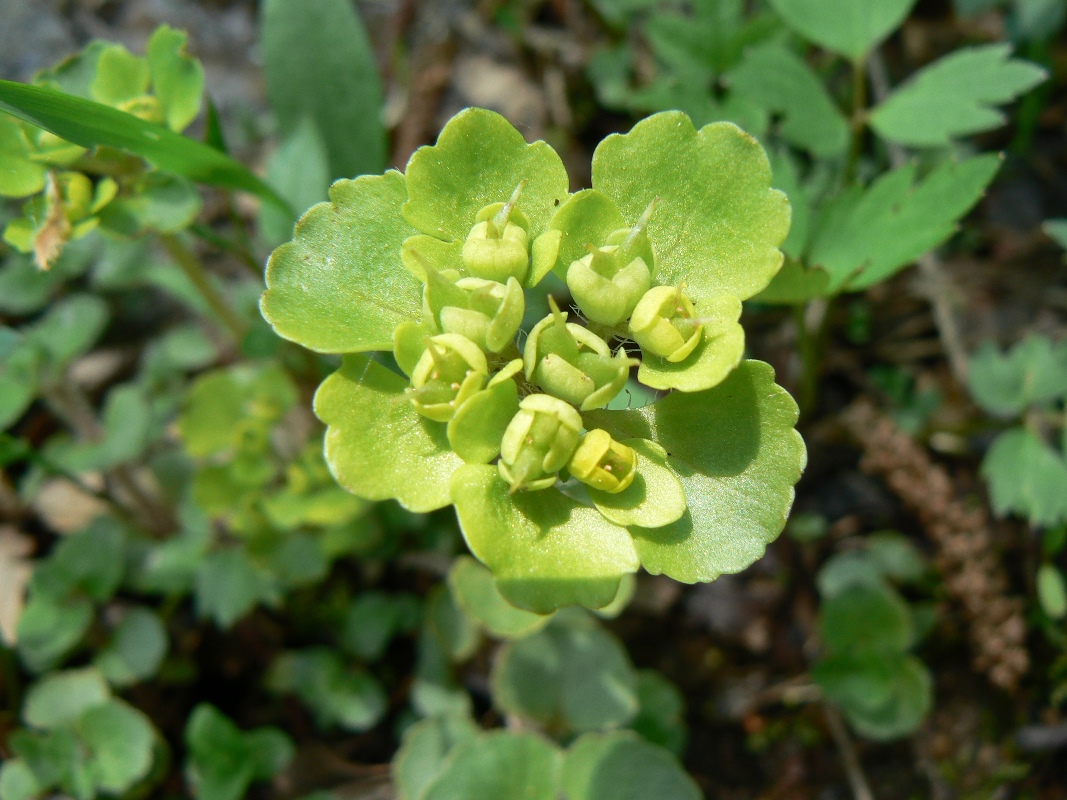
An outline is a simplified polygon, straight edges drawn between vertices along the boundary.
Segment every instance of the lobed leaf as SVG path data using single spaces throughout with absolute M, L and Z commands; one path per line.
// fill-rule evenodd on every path
M 771 0 L 771 5 L 791 28 L 810 41 L 856 62 L 861 62 L 871 50 L 903 22 L 917 0 L 869 0 L 859 3 L 854 0 Z
M 794 427 L 798 417 L 797 405 L 786 392 L 775 384 L 773 370 L 762 362 L 744 361 L 715 389 L 694 393 L 675 392 L 645 408 L 625 411 L 597 411 L 584 414 L 588 425 L 605 428 L 617 439 L 648 438 L 667 450 L 667 464 L 681 481 L 689 508 L 679 520 L 661 528 L 631 528 L 642 565 L 653 574 L 662 573 L 685 583 L 714 580 L 720 574 L 740 571 L 764 554 L 765 546 L 782 531 L 795 493 L 793 489 L 806 463 L 805 445 Z
M 593 187 L 613 200 L 625 219 L 637 221 L 653 198 L 661 199 L 646 230 L 655 245 L 658 282 L 665 284 L 683 283 L 693 301 L 724 294 L 745 300 L 764 288 L 781 266 L 782 254 L 778 249 L 788 233 L 790 214 L 786 195 L 770 188 L 771 174 L 767 158 L 757 141 L 731 123 L 712 123 L 697 131 L 687 116 L 680 112 L 663 112 L 639 122 L 628 134 L 611 134 L 598 145 L 592 161 Z
M 957 50 L 919 71 L 871 112 L 870 126 L 885 139 L 902 144 L 917 147 L 948 146 L 954 138 L 979 133 L 1005 124 L 1005 115 L 997 109 L 1045 80 L 1047 72 L 1035 64 L 1010 57 L 1012 47 L 1006 43 Z
M 1002 433 L 993 443 L 982 462 L 981 473 L 988 483 L 992 506 L 998 515 L 1014 513 L 1027 518 L 1034 526 L 1051 527 L 1067 520 L 1067 466 L 1062 455 L 1052 449 L 1026 428 L 1016 427 Z
M 993 342 L 984 342 L 970 359 L 967 378 L 968 388 L 975 402 L 989 413 L 1003 417 L 1017 417 L 1031 405 L 1045 404 L 1067 395 L 1067 343 L 1054 344 L 1044 336 L 1031 335 L 1013 347 L 1009 352 L 1001 353 Z
M 330 188 L 330 202 L 314 206 L 298 221 L 293 240 L 276 249 L 269 259 L 265 276 L 267 288 L 260 303 L 261 313 L 279 335 L 318 352 L 345 353 L 392 349 L 393 330 L 401 323 L 418 319 L 422 312 L 422 284 L 400 265 L 401 244 L 415 232 L 402 218 L 399 211 L 407 196 L 405 177 L 394 170 L 384 175 L 339 181 Z

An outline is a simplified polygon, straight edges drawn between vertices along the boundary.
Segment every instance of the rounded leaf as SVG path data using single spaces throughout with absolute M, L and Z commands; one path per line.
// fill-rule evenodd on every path
M 421 794 L 421 800 L 472 800 L 476 798 L 520 798 L 524 800 L 556 800 L 558 775 L 560 768 L 560 753 L 550 744 L 534 734 L 514 734 L 500 731 L 469 739 L 458 745 L 448 757 L 440 774 Z
M 543 628 L 551 620 L 551 615 L 536 614 L 513 606 L 501 595 L 490 571 L 474 559 L 466 556 L 460 556 L 453 563 L 448 575 L 448 583 L 453 596 L 460 607 L 486 629 L 493 636 L 505 639 L 521 639 Z
M 703 325 L 703 338 L 685 359 L 675 362 L 645 352 L 638 373 L 638 380 L 649 387 L 662 390 L 673 389 L 688 392 L 702 391 L 717 386 L 740 362 L 744 353 L 745 340 L 744 331 L 738 321 L 741 313 L 741 303 L 737 298 L 723 295 L 697 303 L 697 314 Z
M 596 149 L 592 163 L 593 187 L 613 200 L 624 218 L 636 220 L 657 196 L 660 201 L 646 228 L 655 248 L 657 281 L 664 284 L 685 283 L 686 291 L 695 301 L 726 293 L 743 300 L 765 288 L 783 263 L 779 248 L 788 233 L 791 212 L 785 195 L 771 187 L 771 169 L 759 142 L 729 122 L 712 123 L 697 131 L 685 113 L 673 111 L 656 114 L 638 123 L 628 134 L 609 135 Z
M 681 482 L 666 465 L 666 452 L 653 442 L 641 439 L 629 439 L 622 442 L 636 451 L 638 455 L 636 474 L 631 485 L 619 493 L 610 493 L 589 488 L 589 494 L 595 506 L 609 520 L 623 526 L 639 526 L 647 528 L 658 528 L 676 521 L 686 512 L 686 498 Z
M 562 786 L 569 800 L 647 800 L 653 798 L 676 800 L 700 800 L 703 794 L 672 753 L 665 749 L 642 739 L 628 730 L 604 734 L 587 734 L 573 744 L 567 754 L 562 773 Z

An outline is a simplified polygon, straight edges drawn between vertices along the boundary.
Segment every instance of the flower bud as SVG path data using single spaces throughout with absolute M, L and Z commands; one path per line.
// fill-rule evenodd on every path
M 592 429 L 583 436 L 568 465 L 568 470 L 574 477 L 596 489 L 610 493 L 619 493 L 630 486 L 636 474 L 637 455 L 633 448 L 615 441 L 607 432 L 601 429 Z
M 494 353 L 499 352 L 512 342 L 521 325 L 525 308 L 523 288 L 513 276 L 504 284 L 479 278 L 461 278 L 454 285 L 465 293 L 463 305 L 451 304 L 443 306 L 437 314 L 442 330 L 463 335 L 487 351 Z
M 643 258 L 638 257 L 626 264 L 620 263 L 618 244 L 597 248 L 591 248 L 589 255 L 571 263 L 565 279 L 574 298 L 587 318 L 593 322 L 613 327 L 627 319 L 640 299 L 651 285 L 651 271 Z
M 477 345 L 464 337 L 453 333 L 444 333 L 426 339 L 427 347 L 412 372 L 411 379 L 412 388 L 407 390 L 407 394 L 418 413 L 436 421 L 448 422 L 465 401 L 482 389 L 488 379 L 488 367 L 485 355 Z
M 520 489 L 542 489 L 555 484 L 557 472 L 568 463 L 578 444 L 583 423 L 580 415 L 571 405 L 559 399 L 543 394 L 526 396 L 519 404 L 519 410 L 508 425 L 502 438 L 498 466 L 501 475 L 509 484 L 512 493 Z
M 657 286 L 648 290 L 638 303 L 631 316 L 629 326 L 631 334 L 644 351 L 661 357 L 672 363 L 680 362 L 693 352 L 701 340 L 703 329 L 702 323 L 697 319 L 694 304 L 681 292 L 681 287 Z
M 566 315 L 560 311 L 553 298 L 549 297 L 552 314 L 535 325 L 528 336 L 524 350 L 524 366 L 527 379 L 536 383 L 549 394 L 567 401 L 583 410 L 587 410 L 604 406 L 621 390 L 629 375 L 629 369 L 640 362 L 629 358 L 623 353 L 613 356 L 606 342 L 587 328 L 566 321 Z
M 464 266 L 472 276 L 505 284 L 509 277 L 514 277 L 521 283 L 525 280 L 530 262 L 529 221 L 515 206 L 525 184 L 524 180 L 517 188 L 507 203 L 492 204 L 481 209 L 476 216 L 476 221 L 462 247 L 462 258 Z

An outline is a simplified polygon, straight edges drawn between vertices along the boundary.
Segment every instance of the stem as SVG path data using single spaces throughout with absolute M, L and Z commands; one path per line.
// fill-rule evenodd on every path
M 797 333 L 802 370 L 798 390 L 798 403 L 803 416 L 813 411 L 818 399 L 821 366 L 828 336 L 831 298 L 817 298 L 804 305 L 794 305 L 794 321 Z
M 190 226 L 190 232 L 213 246 L 230 253 L 245 267 L 258 278 L 262 278 L 262 270 L 261 266 L 252 253 L 243 243 L 232 241 L 216 233 L 205 225 L 197 223 Z
M 824 705 L 825 715 L 830 732 L 840 753 L 847 778 L 855 800 L 875 800 L 875 797 L 866 779 L 859 760 L 847 731 L 837 711 L 828 705 Z
M 160 234 L 160 241 L 166 250 L 194 286 L 211 309 L 217 319 L 239 344 L 247 333 L 247 324 L 228 303 L 212 282 L 202 263 L 190 249 L 185 246 L 178 237 L 172 234 Z
M 851 143 L 845 171 L 845 182 L 850 185 L 855 179 L 859 160 L 862 153 L 864 134 L 867 122 L 867 65 L 866 60 L 853 62 L 852 69 L 852 107 L 851 126 L 852 130 Z

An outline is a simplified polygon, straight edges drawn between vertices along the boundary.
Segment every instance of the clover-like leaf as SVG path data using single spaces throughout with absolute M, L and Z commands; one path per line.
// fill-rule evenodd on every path
M 993 443 L 982 462 L 981 474 L 988 481 L 992 506 L 998 515 L 1013 513 L 1026 517 L 1035 526 L 1053 526 L 1067 520 L 1067 464 L 1061 454 L 1053 449 L 1024 427 L 1016 427 L 1002 433 Z
M 403 216 L 419 231 L 445 241 L 462 240 L 468 236 L 478 211 L 486 206 L 507 201 L 517 187 L 524 182 L 518 206 L 529 221 L 533 238 L 545 229 L 553 212 L 569 195 L 569 179 L 559 155 L 545 142 L 527 143 L 520 133 L 501 115 L 484 109 L 469 108 L 456 115 L 443 129 L 435 145 L 418 148 L 406 167 L 409 199 L 403 206 Z
M 686 392 L 702 391 L 717 386 L 740 362 L 744 352 L 744 331 L 740 323 L 741 303 L 736 297 L 722 295 L 697 302 L 697 317 L 703 325 L 703 338 L 690 355 L 676 363 L 649 353 L 644 353 L 637 377 L 643 384 L 656 389 L 676 389 Z
M 986 411 L 997 416 L 1006 417 L 1018 416 L 1031 404 L 1044 404 L 1067 395 L 1067 343 L 1054 344 L 1045 337 L 1031 335 L 1003 355 L 993 342 L 985 342 L 977 350 L 971 360 L 968 371 L 968 388 L 975 401 Z
M 261 301 L 261 312 L 279 335 L 320 352 L 344 353 L 392 349 L 393 330 L 402 322 L 417 320 L 422 314 L 422 284 L 400 265 L 401 244 L 416 231 L 405 222 L 399 211 L 407 196 L 404 176 L 392 170 L 384 175 L 337 181 L 330 189 L 330 202 L 314 206 L 297 223 L 293 240 L 274 251 L 267 265 L 266 278 L 267 289 Z
M 112 699 L 106 703 L 89 709 L 78 718 L 75 727 L 87 758 L 87 768 L 93 784 L 104 793 L 122 796 L 139 781 L 147 776 L 153 764 L 153 752 L 156 735 L 148 718 L 144 713 L 120 700 Z
M 573 744 L 567 754 L 561 778 L 561 784 L 569 800 L 623 800 L 629 798 L 669 798 L 673 800 L 700 800 L 703 794 L 675 756 L 665 749 L 642 739 L 630 731 L 618 731 L 604 734 L 588 733 Z
M 745 361 L 714 389 L 696 393 L 675 392 L 645 408 L 625 411 L 597 411 L 585 413 L 586 424 L 607 429 L 616 439 L 643 438 L 657 442 L 668 454 L 667 463 L 682 482 L 689 509 L 678 521 L 659 528 L 630 528 L 643 566 L 654 574 L 662 573 L 682 582 L 711 581 L 720 574 L 740 571 L 762 555 L 766 546 L 782 531 L 806 457 L 804 442 L 794 429 L 799 411 L 791 396 L 775 384 L 773 369 L 761 362 Z
M 466 556 L 460 556 L 453 563 L 448 576 L 448 584 L 456 603 L 492 635 L 503 639 L 521 639 L 543 628 L 551 620 L 551 615 L 536 614 L 516 607 L 507 602 L 501 594 L 489 570 L 474 559 Z
M 495 703 L 506 712 L 530 718 L 550 728 L 578 732 L 616 727 L 629 721 L 638 711 L 636 673 L 620 641 L 607 632 L 587 614 L 575 608 L 557 615 L 549 626 L 539 633 L 521 640 L 508 643 L 501 651 L 490 676 Z
M 860 3 L 850 0 L 771 0 L 771 5 L 788 25 L 807 39 L 829 50 L 847 57 L 856 62 L 862 61 L 869 51 L 903 22 L 916 0 L 870 0 Z
M 685 283 L 686 292 L 695 300 L 726 294 L 745 300 L 765 287 L 781 266 L 783 256 L 778 248 L 789 233 L 790 211 L 785 194 L 771 188 L 771 172 L 766 156 L 757 141 L 732 123 L 713 123 L 697 131 L 688 117 L 680 112 L 663 112 L 640 122 L 627 134 L 608 136 L 595 150 L 592 166 L 593 187 L 612 199 L 626 220 L 638 220 L 653 198 L 661 199 L 646 229 L 655 249 L 658 282 L 666 284 Z
M 636 451 L 638 455 L 638 464 L 634 481 L 622 492 L 610 493 L 590 487 L 588 491 L 595 506 L 609 520 L 623 526 L 633 525 L 650 528 L 660 527 L 676 521 L 686 512 L 686 498 L 680 481 L 666 465 L 666 451 L 656 443 L 641 439 L 629 439 L 622 442 Z
M 373 500 L 396 499 L 408 510 L 423 512 L 446 506 L 451 502 L 448 492 L 452 473 L 462 462 L 449 446 L 444 427 L 419 415 L 404 395 L 407 381 L 364 356 L 346 356 L 340 369 L 323 382 L 315 396 L 315 413 L 329 426 L 326 436 L 326 456 L 335 477 L 341 485 L 359 496 Z
M 584 506 L 553 488 L 512 494 L 496 467 L 468 464 L 457 469 L 452 479 L 451 494 L 465 539 L 473 554 L 493 571 L 500 592 L 511 604 L 543 614 L 565 605 L 577 604 L 595 608 L 609 604 L 617 593 L 621 576 L 636 570 L 638 562 L 633 540 L 625 529 L 607 520 L 594 508 Z

